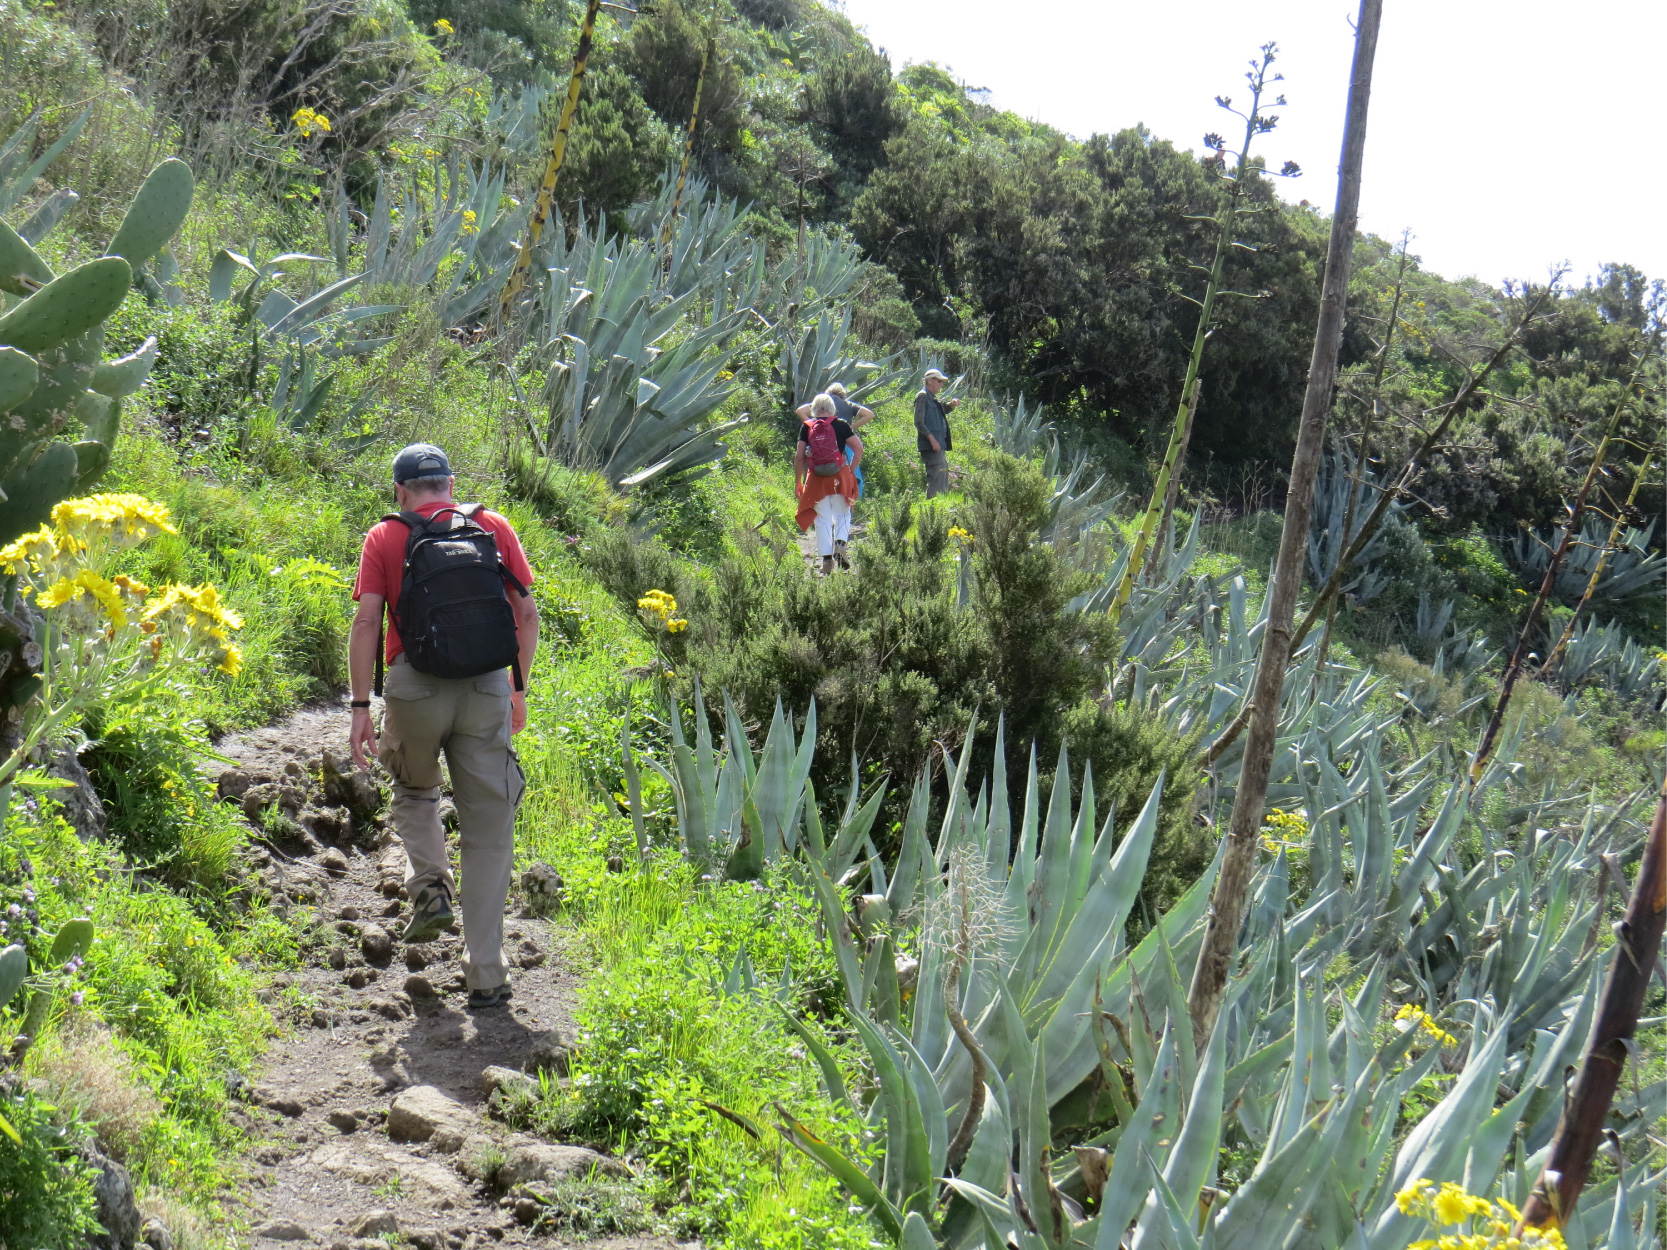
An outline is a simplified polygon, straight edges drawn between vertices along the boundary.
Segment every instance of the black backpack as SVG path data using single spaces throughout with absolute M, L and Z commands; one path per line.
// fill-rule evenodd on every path
M 524 597 L 528 592 L 502 563 L 494 534 L 475 520 L 480 504 L 443 507 L 428 519 L 414 511 L 386 515 L 384 521 L 402 521 L 409 529 L 399 601 L 388 606 L 410 664 L 419 672 L 444 678 L 465 678 L 513 667 L 517 691 L 524 687 L 515 619 L 506 589 L 506 581 Z M 378 643 L 376 694 L 382 694 L 383 646 Z M 453 514 L 463 519 L 453 526 Z

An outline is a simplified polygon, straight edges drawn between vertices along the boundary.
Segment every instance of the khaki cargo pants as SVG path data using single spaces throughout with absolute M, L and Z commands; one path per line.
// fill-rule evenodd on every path
M 507 670 L 472 678 L 439 678 L 415 671 L 401 654 L 388 669 L 385 681 L 385 716 L 378 755 L 394 782 L 390 817 L 407 855 L 406 887 L 413 899 L 421 888 L 440 881 L 462 905 L 465 978 L 470 989 L 494 988 L 508 980 L 502 956 L 503 914 L 512 876 L 514 819 L 525 788 L 524 775 L 510 743 L 511 687 Z M 450 864 L 439 811 L 442 780 L 439 756 L 445 751 L 461 837 L 461 891 Z
M 927 477 L 927 499 L 949 492 L 950 484 L 949 469 L 946 450 L 933 451 L 929 449 L 920 453 Z

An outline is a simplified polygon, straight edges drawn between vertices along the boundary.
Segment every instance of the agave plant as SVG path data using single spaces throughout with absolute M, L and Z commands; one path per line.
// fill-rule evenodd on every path
M 79 136 L 91 117 L 93 109 L 89 104 L 40 156 L 31 161 L 29 157 L 41 117 L 39 108 L 0 146 L 0 214 L 9 213 L 28 196 L 37 180 Z M 19 231 L 32 243 L 38 242 L 51 227 L 33 232 Z
M 527 428 L 538 453 L 602 472 L 618 485 L 633 486 L 712 462 L 724 454 L 722 435 L 744 423 L 746 416 L 714 424 L 709 420 L 733 391 L 723 373 L 730 341 L 742 322 L 739 314 L 699 316 L 700 287 L 671 298 L 663 289 L 660 250 L 656 244 L 634 239 L 608 239 L 603 221 L 592 232 L 581 223 L 570 246 L 559 229 L 550 232 L 549 271 L 537 294 L 530 332 L 536 344 L 528 360 L 545 375 L 540 399 L 549 417 L 541 421 L 528 416 Z M 670 347 L 661 344 L 678 331 Z
M 1658 590 L 1667 573 L 1667 556 L 1650 548 L 1654 522 L 1643 529 L 1628 526 L 1611 549 L 1601 518 L 1588 517 L 1579 540 L 1571 545 L 1558 572 L 1553 592 L 1559 600 L 1571 603 L 1581 600 L 1593 570 L 1608 549 L 1602 577 L 1592 589 L 1591 599 L 1617 607 L 1638 596 Z M 1547 537 L 1532 531 L 1519 534 L 1506 552 L 1525 580 L 1538 583 L 1543 577 L 1553 551 L 1559 547 L 1564 536 L 1564 528 L 1555 526 Z
M 1309 569 L 1315 585 L 1327 585 L 1344 554 L 1364 530 L 1367 518 L 1382 491 L 1373 474 L 1347 451 L 1324 456 L 1316 479 L 1308 546 Z M 1339 591 L 1352 597 L 1362 605 L 1378 595 L 1388 583 L 1388 577 L 1372 568 L 1383 552 L 1384 532 L 1377 531 L 1353 559 L 1349 576 Z M 1397 501 L 1390 503 L 1385 521 L 1392 521 L 1405 511 L 1406 503 Z M 1349 509 L 1350 497 L 1357 484 L 1361 487 L 1351 519 Z
M 899 352 L 879 362 L 865 361 L 845 354 L 853 310 L 847 305 L 841 315 L 825 311 L 799 335 L 782 334 L 781 369 L 787 383 L 790 409 L 796 409 L 835 382 L 844 382 L 849 400 L 857 403 L 904 377 L 908 371 L 906 353 Z
M 776 1108 L 779 1134 L 842 1180 L 900 1245 L 1067 1247 L 1361 1246 L 1402 1250 L 1419 1231 L 1394 1196 L 1421 1177 L 1524 1200 L 1558 1117 L 1563 1070 L 1589 1029 L 1597 985 L 1586 896 L 1623 816 L 1591 809 L 1578 834 L 1528 837 L 1510 859 L 1485 858 L 1461 880 L 1444 865 L 1464 811 L 1455 786 L 1427 828 L 1417 818 L 1434 779 L 1423 773 L 1402 790 L 1368 751 L 1347 770 L 1321 774 L 1309 810 L 1323 811 L 1307 844 L 1314 886 L 1295 900 L 1284 850 L 1264 861 L 1223 1016 L 1202 1055 L 1193 1050 L 1180 971 L 1198 951 L 1209 873 L 1131 950 L 1121 940 L 1155 827 L 1157 791 L 1117 842 L 1110 817 L 1096 834 L 1092 777 L 1073 816 L 1063 759 L 1044 817 L 1033 764 L 1020 819 L 1012 821 L 1000 770 L 973 800 L 953 759 L 948 807 L 935 846 L 925 837 L 925 787 L 918 784 L 892 877 L 870 858 L 871 892 L 847 909 L 811 802 L 806 805 L 804 846 L 845 987 L 849 1019 L 869 1054 L 877 1089 L 863 1111 L 884 1152 L 870 1167 L 842 1154 L 790 1108 Z M 1659 1178 L 1640 1167 L 1587 1201 L 1569 1232 L 1593 1245 Z M 1211 1201 L 1225 1120 L 1261 1151 L 1259 1163 L 1225 1201 Z M 1397 1112 L 1411 1089 L 1435 1073 L 1454 1077 L 1444 1096 L 1409 1132 L 1399 1132 Z M 849 1103 L 847 1085 L 811 1030 L 795 1025 L 822 1068 L 828 1098 Z M 1622 1140 L 1641 1140 L 1652 1089 L 1618 1107 Z M 1325 975 L 1341 954 L 1355 961 L 1348 994 Z M 1519 1165 L 1503 1170 L 1514 1138 Z

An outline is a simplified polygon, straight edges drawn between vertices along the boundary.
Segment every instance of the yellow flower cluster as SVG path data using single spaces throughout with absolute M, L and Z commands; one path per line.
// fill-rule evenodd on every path
M 688 620 L 674 616 L 678 606 L 674 596 L 667 592 L 655 589 L 648 592 L 637 603 L 638 608 L 647 616 L 653 618 L 671 634 L 679 633 L 687 628 Z
M 1435 1040 L 1447 1047 L 1457 1046 L 1458 1039 L 1440 1027 L 1425 1010 L 1412 1004 L 1407 1004 L 1400 1008 L 1393 1019 L 1398 1022 L 1408 1022 L 1409 1027 L 1418 1027 Z
M 303 107 L 292 115 L 292 120 L 300 131 L 303 138 L 312 138 L 315 132 L 326 135 L 332 131 L 332 125 L 327 116 L 309 107 Z
M 973 537 L 972 533 L 959 525 L 951 527 L 948 531 L 948 537 L 952 539 L 964 540 L 970 543 Z
M 0 571 L 19 577 L 38 610 L 64 610 L 68 621 L 86 635 L 102 635 L 107 642 L 136 622 L 153 660 L 159 658 L 165 636 L 186 653 L 208 656 L 220 671 L 234 675 L 241 667 L 242 653 L 230 640 L 230 631 L 242 628 L 242 618 L 223 603 L 215 586 L 166 585 L 153 598 L 151 588 L 122 573 L 107 578 L 102 571 L 109 556 L 162 533 L 176 533 L 166 507 L 136 494 L 107 494 L 64 500 L 53 509 L 51 523 L 0 548 Z
M 455 30 L 452 24 L 446 18 L 440 18 L 435 21 L 433 25 L 438 36 L 447 37 L 451 36 L 455 34 Z
M 140 627 L 150 637 L 153 655 L 160 652 L 163 633 L 169 633 L 186 646 L 209 653 L 218 671 L 235 676 L 241 669 L 243 657 L 240 649 L 229 641 L 229 632 L 243 626 L 242 617 L 223 603 L 217 589 L 211 585 L 197 587 L 175 584 L 169 586 L 145 608 Z
M 1567 1250 L 1564 1238 L 1557 1229 L 1525 1229 L 1519 1234 L 1513 1231 L 1522 1214 L 1511 1202 L 1501 1199 L 1496 1203 L 1471 1194 L 1451 1181 L 1439 1185 L 1421 1177 L 1395 1195 L 1400 1213 L 1422 1219 L 1432 1225 L 1455 1228 L 1457 1232 L 1412 1242 L 1407 1250 Z
M 461 235 L 468 236 L 478 233 L 479 229 L 478 222 L 478 215 L 473 209 L 465 209 L 462 214 Z
M 1264 819 L 1263 845 L 1266 850 L 1277 853 L 1280 848 L 1301 844 L 1308 833 L 1310 826 L 1306 813 L 1300 809 L 1288 812 L 1275 807 Z

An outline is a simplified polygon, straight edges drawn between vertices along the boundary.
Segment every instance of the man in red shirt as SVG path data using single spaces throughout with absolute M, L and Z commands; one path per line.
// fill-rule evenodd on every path
M 399 605 L 410 528 L 400 520 L 383 520 L 367 534 L 353 594 L 358 606 L 350 632 L 349 661 L 352 696 L 351 752 L 360 768 L 375 754 L 393 778 L 392 821 L 407 855 L 406 885 L 414 910 L 403 937 L 412 944 L 431 940 L 454 924 L 453 900 L 459 897 L 439 813 L 442 779 L 439 754 L 446 754 L 461 839 L 461 906 L 465 944 L 464 967 L 471 1008 L 495 1007 L 511 997 L 502 951 L 503 912 L 512 876 L 514 821 L 526 782 L 509 740 L 526 726 L 525 692 L 513 690 L 508 669 L 468 678 L 437 677 L 417 671 L 407 660 L 390 605 Z M 395 457 L 393 477 L 399 508 L 430 518 L 453 505 L 454 480 L 445 453 L 431 445 L 417 443 Z M 515 619 L 520 674 L 530 673 L 538 639 L 539 616 L 529 589 L 534 578 L 515 530 L 505 518 L 480 509 L 473 521 L 493 533 L 504 570 L 521 585 L 507 591 Z M 370 715 L 370 692 L 385 608 L 389 616 L 386 632 L 385 716 L 380 743 Z M 453 513 L 452 526 L 462 524 L 461 514 Z

